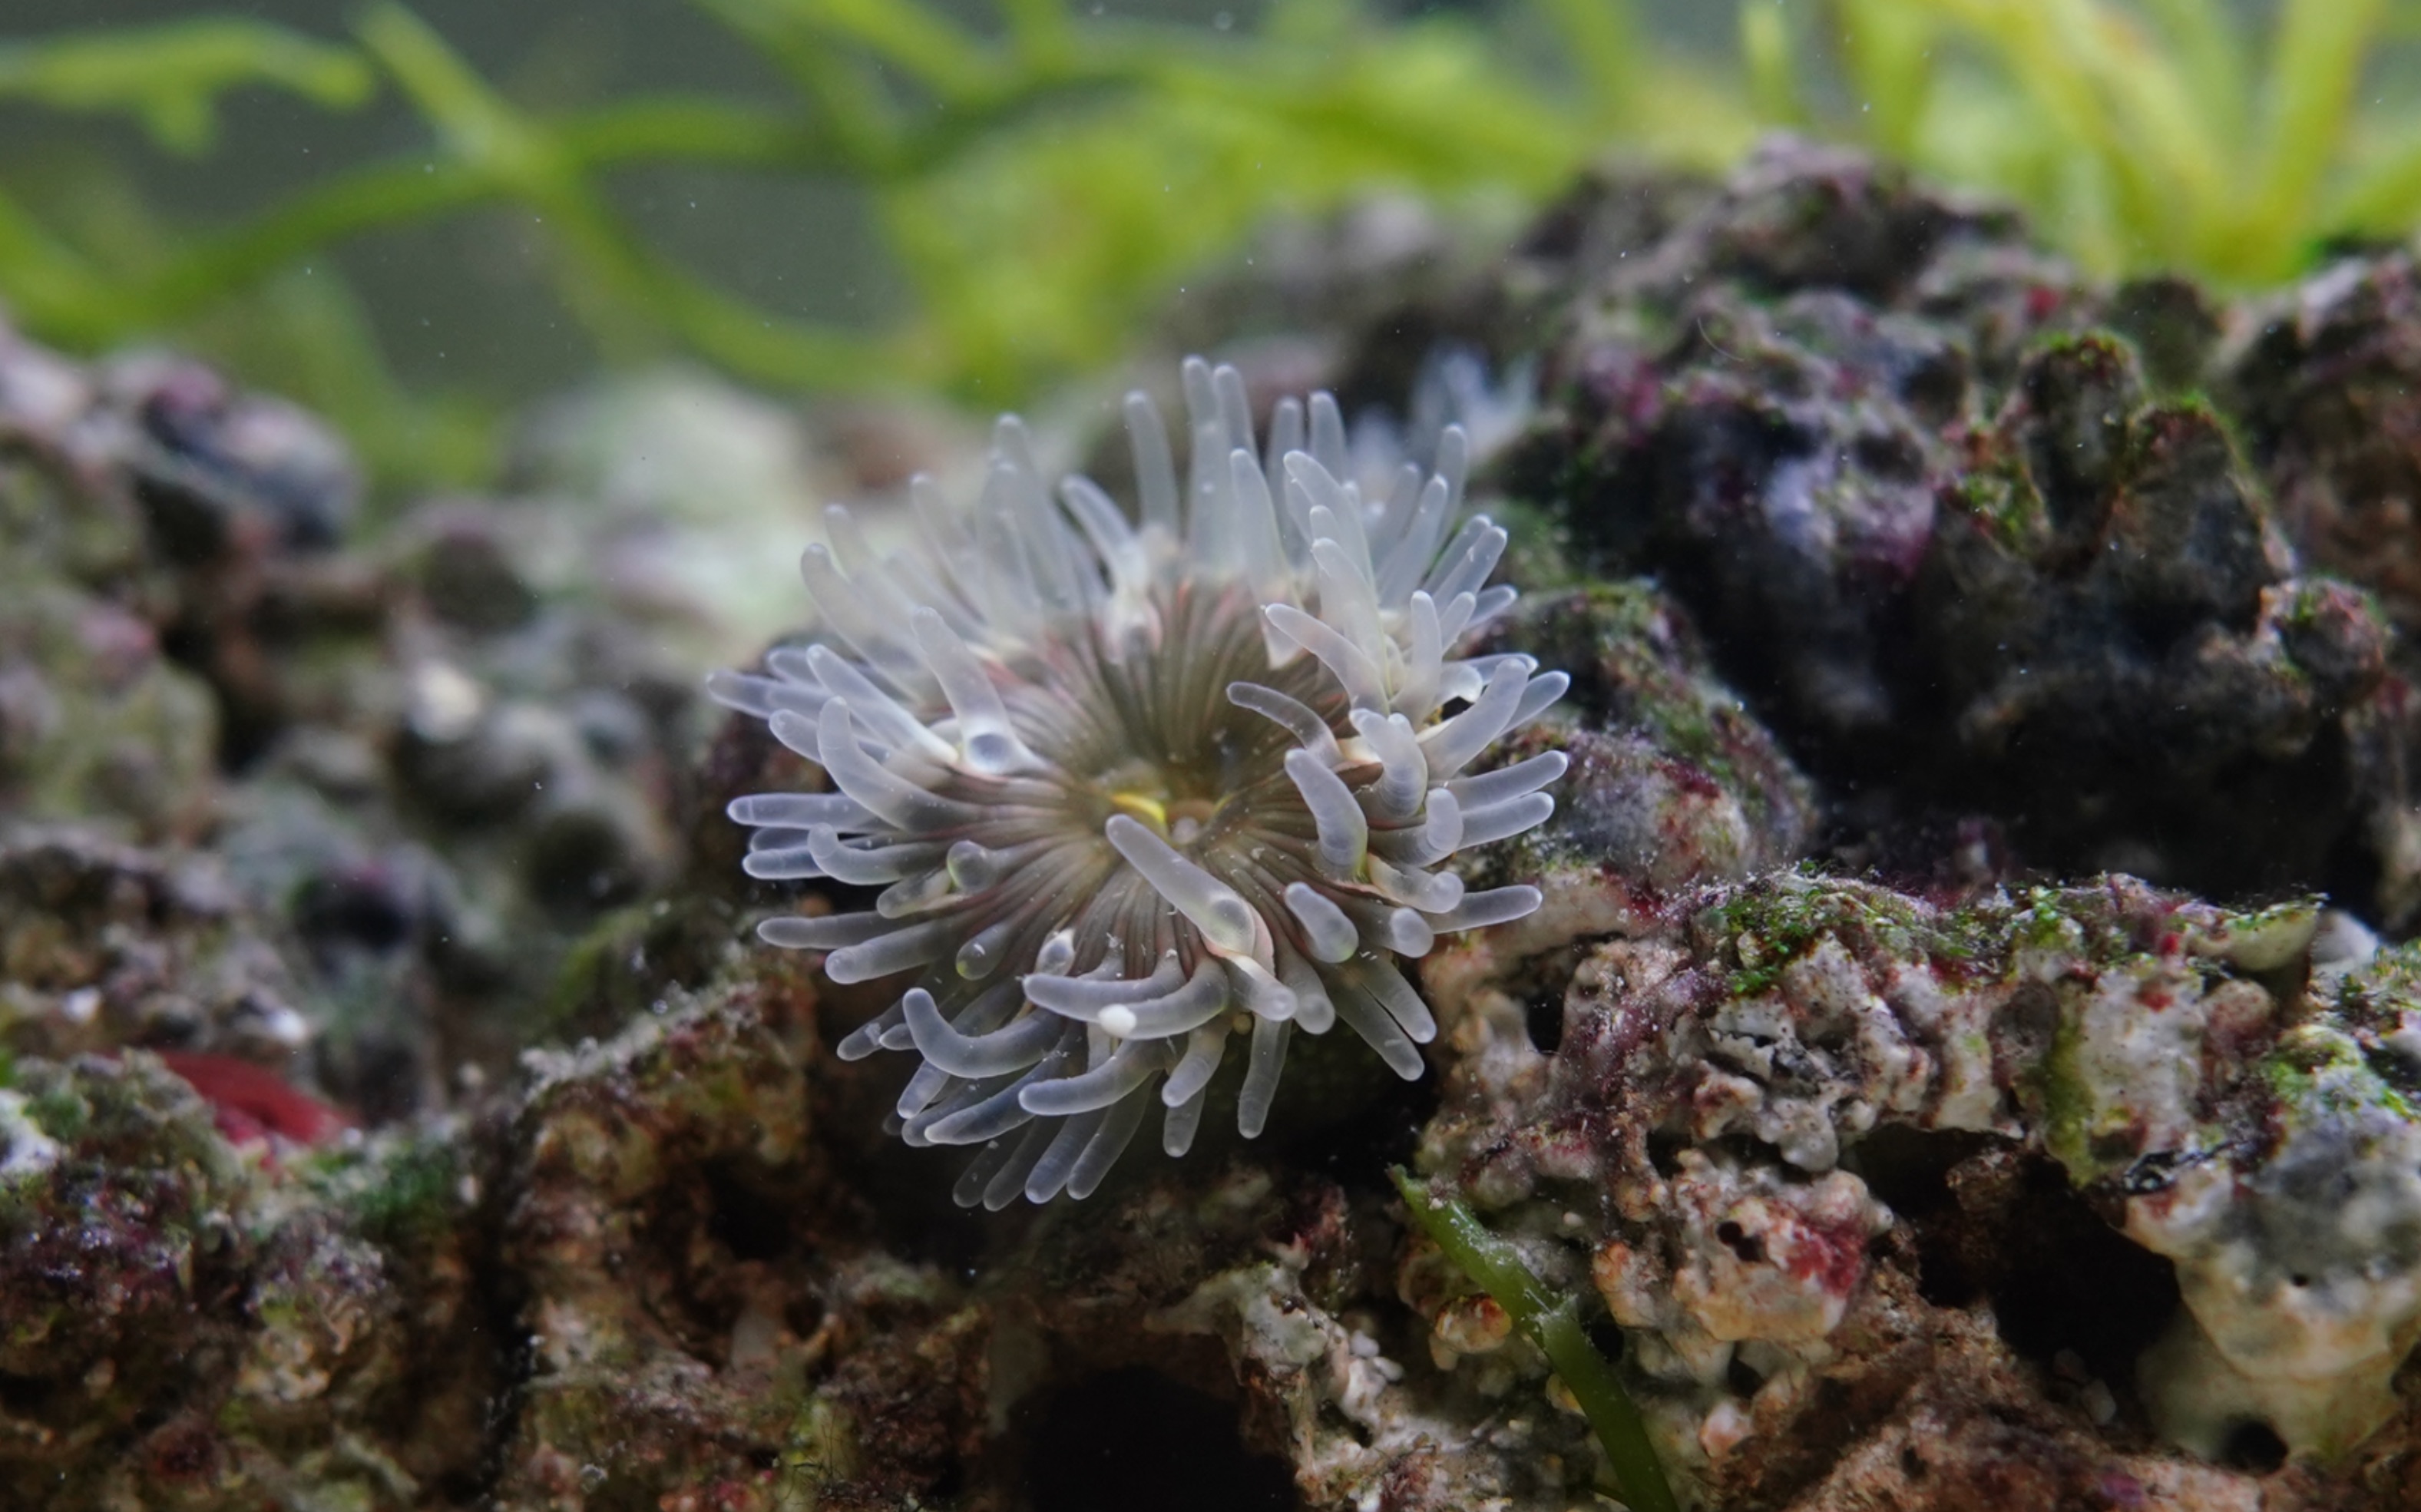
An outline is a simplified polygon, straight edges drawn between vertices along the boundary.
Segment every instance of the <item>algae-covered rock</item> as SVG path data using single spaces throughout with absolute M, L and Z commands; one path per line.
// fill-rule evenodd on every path
M 2411 1013 L 2408 946 L 2349 978 L 2339 1002 L 2356 1014 L 2319 1013 L 2288 1030 L 2257 1063 L 2254 1111 L 2266 1146 L 2256 1155 L 2222 1140 L 2156 1192 L 2130 1197 L 2125 1219 L 2129 1236 L 2176 1261 L 2186 1308 L 2144 1364 L 2144 1385 L 2164 1434 L 2210 1457 L 2250 1421 L 2265 1424 L 2291 1448 L 2341 1455 L 2354 1448 L 2400 1407 L 2392 1381 L 2421 1333 L 2421 1119 L 2408 1097 L 2373 1067 L 2360 1030 Z
M 2316 563 L 2374 590 L 2398 622 L 2411 629 L 2421 616 L 2421 532 L 2416 532 L 2414 500 L 2421 497 L 2421 466 L 2416 466 L 2414 379 L 2421 371 L 2421 291 L 2412 253 L 2399 251 L 2338 260 L 2292 289 L 2253 303 L 2242 314 L 2224 359 L 2226 392 L 2255 457 L 2273 484 L 2286 524 Z
M 1 1012 L 24 1048 L 235 1049 L 266 1065 L 287 1064 L 375 1122 L 445 1108 L 463 1066 L 483 1084 L 548 1025 L 542 1007 L 560 959 L 602 914 L 632 903 L 671 870 L 699 648 L 672 649 L 701 606 L 610 557 L 611 545 L 583 535 L 574 503 L 426 504 L 367 538 L 357 473 L 334 433 L 292 404 L 239 389 L 199 365 L 154 354 L 74 364 L 0 335 L 0 803 L 11 821 L 52 826 L 8 851 L 85 855 L 86 892 L 119 891 L 116 911 L 17 889 L 20 903 L 55 917 L 8 921 L 23 947 Z M 244 990 L 181 939 L 194 911 L 173 898 L 126 930 L 164 937 L 164 952 L 99 933 L 152 883 L 104 875 L 145 871 L 220 879 L 208 912 L 247 943 L 254 1000 L 274 1034 L 238 1024 Z M 104 841 L 154 847 L 139 864 L 107 857 Z
M 813 987 L 777 967 L 695 1004 L 640 1019 L 612 1043 L 538 1058 L 513 1136 L 513 1203 L 505 1229 L 505 1262 L 522 1280 L 529 1356 L 493 1496 L 497 1506 L 601 1508 L 637 1505 L 887 1507 L 928 1493 L 977 1448 L 984 1399 L 989 1319 L 947 1271 L 894 1258 L 868 1242 L 862 1208 L 828 1168 L 806 1088 Z
M 2066 871 L 2116 867 L 2209 890 L 2328 886 L 2394 920 L 2413 907 L 2408 700 L 2389 666 L 2387 620 L 2364 592 L 2305 572 L 2223 413 L 2170 386 L 2181 363 L 2152 288 L 2103 289 L 2028 248 L 2019 224 L 1841 154 L 1782 143 L 1684 212 L 1650 220 L 1625 257 L 1582 262 L 1562 288 L 1539 416 L 1506 468 L 1513 490 L 1556 516 L 1602 570 L 1657 572 L 1703 629 L 1719 667 L 1852 819 L 1882 834 L 1989 813 L 2024 862 Z M 1585 212 L 1616 217 L 1618 193 Z
M 193 677 L 162 659 L 153 629 L 117 605 L 56 580 L 0 570 L 0 803 L 23 818 L 97 820 L 129 834 L 154 837 L 192 834 L 207 820 L 215 788 L 216 710 L 207 692 Z
M 0 1363 L 11 1386 L 0 1421 L 0 1492 L 11 1505 L 55 1507 L 156 1505 L 235 1510 L 301 1491 L 368 1509 L 445 1504 L 475 1482 L 481 1455 L 479 1405 L 498 1385 L 502 1342 L 491 1333 L 476 1277 L 483 1261 L 478 1176 L 445 1141 L 392 1138 L 277 1163 L 231 1146 L 214 1130 L 211 1108 L 150 1055 L 132 1052 L 118 1061 L 20 1059 L 0 1099 Z
M 2402 1033 L 2411 968 L 2396 954 L 2351 974 L 2309 970 L 2319 913 L 2310 902 L 2234 913 L 2114 878 L 2093 887 L 1991 893 L 1951 907 L 1851 881 L 1787 875 L 1705 892 L 1684 926 L 1598 945 L 1572 974 L 1553 1054 L 1515 1047 L 1465 1057 L 1447 1103 L 1423 1135 L 1422 1162 L 1503 1233 L 1526 1236 L 1535 1270 L 1553 1285 L 1593 1287 L 1624 1334 L 1623 1364 L 1667 1457 L 1716 1504 L 1832 1504 L 1880 1471 L 1839 1446 L 1896 1441 L 1929 1417 L 2013 1411 L 2058 1442 L 2051 1476 L 2154 1484 L 2147 1442 L 2165 1441 L 2243 1473 L 2298 1457 L 2273 1496 L 2317 1496 L 2335 1465 L 2392 1466 L 2397 1434 L 2372 1435 L 2408 1408 L 2391 1383 L 2420 1325 L 2413 1110 L 2365 1056 L 2364 1040 Z M 1465 1348 L 1454 1312 L 1426 1305 L 1445 1359 Z M 2198 1497 L 2232 1497 L 2225 1473 L 2197 1471 Z
M 2407 258 L 2359 258 L 2279 299 L 2226 307 L 2177 279 L 2102 288 L 2030 243 L 2019 221 L 1847 154 L 1777 143 L 1725 180 L 1601 170 L 1480 273 L 1435 270 L 1330 301 L 1332 250 L 1268 276 L 1306 327 L 1242 352 L 1248 373 L 1505 427 L 1537 370 L 1539 409 L 1474 486 L 1519 531 L 1507 565 L 1528 591 L 1483 647 L 1569 671 L 1570 694 L 1503 757 L 1567 754 L 1548 824 L 1465 859 L 1467 886 L 1539 885 L 1538 913 L 1439 944 L 1419 968 L 1440 1031 L 1407 1083 L 1343 1036 L 1300 1037 L 1266 1133 L 1129 1161 L 1088 1201 L 990 1216 L 953 1209 L 945 1154 L 885 1138 L 901 1071 L 828 1052 L 885 996 L 753 941 L 757 916 L 864 907 L 842 883 L 751 880 L 728 798 L 824 781 L 750 720 L 705 728 L 695 678 L 741 625 L 770 631 L 770 578 L 818 479 L 955 465 L 953 427 L 866 419 L 837 473 L 781 410 L 683 377 L 605 389 L 529 427 L 513 496 L 363 504 L 342 447 L 306 413 L 168 357 L 85 364 L 0 342 L 0 1504 L 66 1508 L 732 1509 L 1186 1505 L 1537 1511 L 1608 1504 L 1608 1464 L 1583 1403 L 1503 1302 L 1410 1222 L 1386 1171 L 1406 1163 L 1502 1240 L 1627 1384 L 1686 1506 L 2395 1508 L 2421 1500 L 2421 1419 L 2407 1362 L 2421 1328 L 2421 959 L 2398 940 L 2421 898 L 2400 496 Z
M 244 1055 L 268 1063 L 283 1062 L 306 1043 L 311 1029 L 295 1005 L 299 996 L 290 966 L 215 858 L 115 844 L 70 827 L 0 828 L 0 1048 L 59 1058 L 127 1045 Z

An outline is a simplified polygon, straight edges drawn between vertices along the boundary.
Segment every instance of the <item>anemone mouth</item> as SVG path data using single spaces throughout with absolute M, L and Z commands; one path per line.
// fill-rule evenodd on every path
M 1139 655 L 1105 645 L 1097 623 L 1086 617 L 1067 622 L 1023 665 L 1008 663 L 1019 682 L 1006 701 L 1025 746 L 1064 773 L 1070 785 L 1098 796 L 1096 832 L 1112 812 L 1126 812 L 1188 850 L 1195 834 L 1210 834 L 1294 795 L 1285 787 L 1284 753 L 1295 743 L 1285 729 L 1230 702 L 1226 691 L 1232 682 L 1270 685 L 1312 709 L 1331 731 L 1351 737 L 1346 700 L 1312 663 L 1300 659 L 1281 668 L 1270 665 L 1259 602 L 1237 585 L 1212 588 L 1181 583 L 1155 590 L 1148 603 L 1162 630 Z
M 1440 933 L 1506 922 L 1538 906 L 1535 888 L 1469 894 L 1444 861 L 1543 820 L 1560 756 L 1462 776 L 1502 735 L 1545 711 L 1567 682 L 1519 655 L 1462 660 L 1451 648 L 1514 597 L 1485 585 L 1506 536 L 1481 517 L 1448 538 L 1461 486 L 1462 441 L 1448 429 L 1434 475 L 1408 465 L 1367 497 L 1347 464 L 1341 420 L 1326 396 L 1279 405 L 1266 458 L 1257 455 L 1240 377 L 1190 361 L 1185 368 L 1194 446 L 1182 495 L 1157 412 L 1137 396 L 1127 403 L 1142 500 L 1133 521 L 1086 481 L 1068 479 L 1054 509 L 1015 421 L 996 435 L 992 479 L 970 524 L 926 498 L 923 548 L 877 559 L 835 510 L 836 551 L 811 547 L 802 567 L 831 638 L 768 654 L 768 676 L 718 674 L 710 690 L 823 766 L 837 792 L 743 797 L 730 814 L 757 829 L 746 865 L 754 876 L 884 885 L 872 912 L 764 922 L 769 943 L 820 951 L 835 981 L 910 980 L 898 1003 L 840 1043 L 844 1059 L 889 1048 L 921 1055 L 893 1124 L 907 1142 L 979 1147 L 955 1193 L 966 1205 L 1088 1195 L 1157 1104 L 1169 1154 L 1189 1147 L 1231 1037 L 1249 1037 L 1237 1124 L 1249 1138 L 1264 1125 L 1291 1035 L 1348 1023 L 1398 1076 L 1418 1077 L 1434 1021 L 1394 959 L 1422 956 Z
M 1226 686 L 1250 677 L 1276 678 L 1335 729 L 1345 728 L 1346 705 L 1304 666 L 1270 669 L 1255 600 L 1235 589 L 1206 593 L 1181 584 L 1153 597 L 1164 631 L 1141 654 L 1110 655 L 1094 620 L 1077 616 L 1043 631 L 1035 648 L 997 671 L 1013 733 L 1034 758 L 1030 770 L 1007 778 L 946 767 L 927 773 L 927 790 L 960 808 L 961 817 L 920 836 L 931 845 L 976 847 L 1002 857 L 1016 880 L 980 890 L 949 889 L 919 914 L 964 939 L 986 938 L 978 960 L 952 963 L 962 980 L 980 981 L 984 965 L 1037 960 L 1053 934 L 1067 930 L 1072 954 L 1057 974 L 1147 978 L 1171 955 L 1189 975 L 1210 951 L 1201 932 L 1126 859 L 1108 837 L 1113 818 L 1132 823 L 1257 908 L 1275 907 L 1287 883 L 1312 875 L 1316 822 L 1285 772 L 1288 732 L 1227 701 Z M 925 981 L 945 1012 L 962 993 Z M 947 706 L 921 711 L 939 724 Z

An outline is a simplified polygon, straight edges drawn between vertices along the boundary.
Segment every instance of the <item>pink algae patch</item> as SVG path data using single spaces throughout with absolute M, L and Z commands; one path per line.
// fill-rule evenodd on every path
M 353 1122 L 339 1110 L 291 1086 L 273 1071 L 237 1057 L 202 1052 L 164 1052 L 160 1056 L 168 1068 L 189 1083 L 211 1107 L 216 1129 L 233 1144 L 264 1142 L 272 1133 L 295 1144 L 315 1145 L 336 1138 Z

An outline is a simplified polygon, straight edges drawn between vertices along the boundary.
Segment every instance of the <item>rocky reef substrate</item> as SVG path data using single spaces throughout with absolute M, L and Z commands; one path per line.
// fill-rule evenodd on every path
M 747 723 L 708 717 L 698 676 L 732 649 L 730 514 L 598 460 L 594 431 L 686 437 L 748 507 L 758 555 L 806 535 L 804 493 L 895 466 L 694 381 L 547 416 L 508 497 L 367 507 L 342 444 L 305 413 L 159 356 L 82 365 L 0 336 L 0 1505 L 54 1508 L 1070 1508 L 1544 1509 L 1613 1504 L 1588 1421 L 1502 1306 L 1407 1220 L 1391 1166 L 1456 1200 L 1578 1313 L 1637 1403 L 1681 1501 L 1703 1508 L 2406 1508 L 2421 1493 L 2421 810 L 2413 792 L 2421 300 L 2409 250 L 2349 256 L 2276 297 L 2227 304 L 2169 279 L 2101 287 L 2036 247 L 2009 213 L 1946 198 L 1856 158 L 1780 143 L 1720 183 L 1607 171 L 1477 275 L 1421 278 L 1364 329 L 1234 335 L 1246 372 L 1407 403 L 1407 342 L 1461 342 L 1536 392 L 1490 468 L 1527 595 L 1493 637 L 1574 674 L 1560 722 L 1523 738 L 1572 756 L 1551 825 L 1478 861 L 1473 884 L 1540 880 L 1546 909 L 1431 953 L 1422 981 L 1444 1026 L 1423 1083 L 1401 1085 L 1345 1042 L 1301 1050 L 1268 1134 L 1126 1170 L 1088 1203 L 984 1216 L 950 1207 L 950 1159 L 882 1137 L 901 1068 L 828 1052 L 879 999 L 748 940 L 754 916 L 845 901 L 745 880 L 725 797 L 819 776 Z

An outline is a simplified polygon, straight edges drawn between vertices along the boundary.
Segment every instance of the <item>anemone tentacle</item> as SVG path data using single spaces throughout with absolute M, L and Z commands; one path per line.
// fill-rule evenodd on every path
M 836 982 L 914 974 L 893 1005 L 840 1043 L 844 1059 L 903 1049 L 923 1058 L 894 1118 L 909 1143 L 979 1146 L 954 1195 L 967 1207 L 1089 1195 L 1157 1104 L 1167 1152 L 1185 1152 L 1232 1038 L 1247 1037 L 1237 1127 L 1248 1138 L 1264 1128 L 1292 1036 L 1348 1023 L 1398 1075 L 1418 1077 L 1434 1019 L 1393 958 L 1422 956 L 1440 934 L 1511 922 L 1540 905 L 1532 887 L 1469 893 L 1445 862 L 1545 820 L 1565 759 L 1553 754 L 1473 775 L 1473 763 L 1558 699 L 1569 680 L 1517 654 L 1460 658 L 1455 650 L 1514 601 L 1513 588 L 1488 585 L 1507 537 L 1483 515 L 1456 525 L 1471 452 L 1459 429 L 1440 437 L 1433 471 L 1404 462 L 1367 491 L 1352 471 L 1342 414 L 1328 394 L 1280 401 L 1259 447 L 1241 374 L 1191 358 L 1184 366 L 1186 470 L 1179 474 L 1166 421 L 1141 393 L 1122 407 L 1138 483 L 1132 516 L 1082 476 L 1047 487 L 1022 423 L 1002 419 L 980 499 L 961 515 L 922 478 L 911 490 L 924 535 L 916 545 L 877 556 L 844 508 L 829 510 L 831 545 L 807 548 L 801 571 L 822 625 L 813 644 L 770 652 L 762 674 L 715 673 L 708 691 L 824 768 L 836 792 L 753 794 L 731 803 L 729 818 L 751 828 L 750 875 L 885 887 L 870 912 L 765 920 L 769 943 L 820 952 Z

